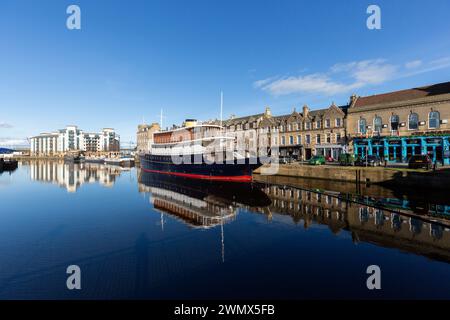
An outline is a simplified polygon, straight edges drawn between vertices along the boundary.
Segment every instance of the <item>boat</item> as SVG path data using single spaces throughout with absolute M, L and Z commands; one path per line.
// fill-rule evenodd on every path
M 18 161 L 16 160 L 11 159 L 7 158 L 0 158 L 0 172 L 7 171 L 13 171 L 17 169 L 18 167 Z
M 228 143 L 234 142 L 235 138 L 226 136 L 222 127 L 218 125 L 210 124 L 198 124 L 196 120 L 192 119 L 187 119 L 182 127 L 164 131 L 156 132 L 153 135 L 153 143 L 150 145 L 149 152 L 140 155 L 140 161 L 141 169 L 146 172 L 178 176 L 187 178 L 222 181 L 251 182 L 253 171 L 262 165 L 257 157 L 250 157 L 247 152 L 243 155 L 233 150 L 227 150 Z
M 120 158 L 106 158 L 104 161 L 105 164 L 114 165 L 125 167 L 132 167 L 135 165 L 135 161 L 134 158 L 128 157 L 122 157 Z
M 85 157 L 82 155 L 71 154 L 67 154 L 64 156 L 64 160 L 65 162 L 74 163 L 80 163 L 85 162 Z
M 105 163 L 105 157 L 86 157 L 85 160 L 87 163 L 99 163 L 101 164 Z

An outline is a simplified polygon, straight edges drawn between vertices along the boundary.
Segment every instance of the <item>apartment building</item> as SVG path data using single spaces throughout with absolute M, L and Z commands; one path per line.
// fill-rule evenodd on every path
M 49 156 L 62 155 L 71 151 L 98 152 L 116 152 L 120 150 L 120 136 L 111 128 L 104 128 L 100 133 L 89 133 L 85 132 L 74 125 L 70 125 L 65 128 L 51 133 L 40 133 L 42 134 L 30 138 L 30 147 L 32 156 Z

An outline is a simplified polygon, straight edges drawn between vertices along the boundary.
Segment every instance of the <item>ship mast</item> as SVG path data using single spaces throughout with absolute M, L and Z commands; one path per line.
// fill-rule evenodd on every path
M 221 91 L 221 96 L 220 111 L 220 125 L 222 128 L 223 116 L 223 91 Z

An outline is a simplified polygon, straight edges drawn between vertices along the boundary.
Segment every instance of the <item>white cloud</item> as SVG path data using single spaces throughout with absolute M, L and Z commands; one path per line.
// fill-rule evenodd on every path
M 28 145 L 28 143 L 27 139 L 13 138 L 5 137 L 7 138 L 0 138 L 0 146 L 11 146 L 24 145 Z
M 420 67 L 422 65 L 422 61 L 420 60 L 416 60 L 412 61 L 405 63 L 405 68 L 408 69 L 414 69 Z
M 396 74 L 396 67 L 386 63 L 384 60 L 379 59 L 375 60 L 367 60 L 342 64 L 337 64 L 331 67 L 328 73 L 316 73 L 307 75 L 284 77 L 274 77 L 254 82 L 254 86 L 275 95 L 282 95 L 294 93 L 318 93 L 328 95 L 346 93 L 370 84 L 376 84 L 384 82 L 391 79 Z M 331 77 L 339 77 L 339 75 L 343 75 L 350 77 L 350 81 L 336 80 Z
M 13 127 L 12 125 L 7 123 L 1 122 L 0 123 L 0 128 L 4 129 L 8 129 Z
M 326 73 L 315 73 L 296 76 L 272 77 L 257 81 L 253 83 L 254 87 L 265 91 L 275 96 L 296 93 L 312 93 L 328 95 L 342 94 L 349 93 L 354 90 L 371 85 L 381 84 L 396 79 L 407 77 L 450 67 L 450 57 L 445 57 L 424 63 L 422 60 L 414 60 L 401 65 L 390 64 L 385 59 L 376 59 L 334 64 Z

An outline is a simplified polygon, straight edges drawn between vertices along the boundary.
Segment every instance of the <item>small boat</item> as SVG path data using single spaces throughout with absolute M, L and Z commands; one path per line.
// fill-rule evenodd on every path
M 133 167 L 135 164 L 135 159 L 130 157 L 123 157 L 119 158 L 106 158 L 105 160 L 105 164 L 122 166 L 123 167 Z
M 16 160 L 10 159 L 0 158 L 0 172 L 3 171 L 13 171 L 17 169 L 18 167 L 18 161 Z
M 101 164 L 105 163 L 105 157 L 86 157 L 85 160 L 87 163 L 99 163 Z
M 85 162 L 85 157 L 82 155 L 75 155 L 69 154 L 64 156 L 64 160 L 65 162 L 74 163 L 80 163 Z

